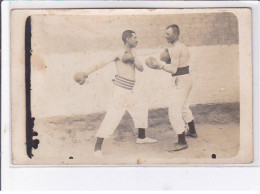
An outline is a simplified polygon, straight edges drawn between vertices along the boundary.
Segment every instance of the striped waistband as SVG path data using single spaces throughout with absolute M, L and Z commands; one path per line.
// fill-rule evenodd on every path
M 112 80 L 114 84 L 120 87 L 130 90 L 132 90 L 134 86 L 135 82 L 135 81 L 127 79 L 117 75 L 115 75 L 115 79 Z

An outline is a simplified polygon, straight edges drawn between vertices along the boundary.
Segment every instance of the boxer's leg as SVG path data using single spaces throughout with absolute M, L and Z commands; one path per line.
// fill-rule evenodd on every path
M 169 119 L 171 123 L 172 127 L 178 135 L 182 134 L 185 130 L 185 122 L 184 122 L 182 113 L 184 104 L 184 98 L 182 89 L 174 88 L 173 87 L 171 93 L 172 91 L 171 99 L 172 99 L 169 105 L 168 113 L 169 115 Z
M 101 148 L 104 138 L 108 138 L 112 135 L 114 131 L 117 127 L 124 114 L 126 110 L 126 107 L 124 101 L 124 95 L 121 91 L 117 89 L 117 86 L 115 86 L 115 88 L 111 97 L 109 103 L 105 117 L 102 122 L 100 126 L 96 135 L 97 137 L 97 139 L 95 147 L 95 151 L 97 151 L 101 150 Z
M 190 111 L 189 103 L 188 98 L 184 104 L 183 113 L 182 111 L 183 117 L 183 118 L 185 121 L 185 123 L 187 123 L 189 127 L 188 131 L 186 131 L 185 135 L 188 136 L 192 137 L 197 138 L 198 136 L 196 132 L 195 127 L 194 119 L 191 109 Z
M 96 135 L 97 137 L 102 138 L 109 138 L 113 133 L 116 128 L 121 120 L 125 112 L 125 108 L 124 107 L 118 108 L 114 108 L 114 106 L 109 106 L 109 107 L 107 110 L 105 117 L 100 126 Z
M 173 143 L 173 147 L 168 151 L 177 151 L 188 148 L 188 145 L 185 138 L 185 123 L 183 119 L 183 115 L 182 114 L 186 96 L 185 85 L 181 84 L 183 83 L 178 83 L 178 86 L 173 87 L 171 90 L 171 98 L 172 100 L 169 106 L 169 119 L 173 128 L 177 134 L 178 136 L 178 142 L 174 144 Z
M 190 130 L 186 131 L 185 135 L 188 136 L 192 137 L 197 138 L 198 135 L 197 134 L 195 129 L 194 118 L 191 110 L 190 107 L 189 98 L 190 100 L 190 92 L 192 88 L 192 82 L 190 77 L 186 76 L 186 88 L 186 99 L 184 103 L 182 115 L 184 120 L 186 124 L 187 123 L 189 127 L 189 129 Z
M 138 129 L 138 138 L 136 139 L 136 143 L 140 144 L 145 143 L 156 143 L 157 141 L 157 140 L 147 137 L 146 138 L 146 133 L 145 133 L 148 126 L 148 106 L 141 96 L 140 97 L 136 96 L 135 92 L 132 92 L 131 95 L 131 99 L 129 99 L 129 103 L 127 107 L 127 109 L 132 118 L 134 122 L 134 126 Z
M 191 110 L 190 107 L 189 99 L 185 99 L 187 100 L 184 102 L 183 110 L 182 112 L 183 118 L 185 122 L 185 123 L 189 123 L 194 120 L 194 118 Z

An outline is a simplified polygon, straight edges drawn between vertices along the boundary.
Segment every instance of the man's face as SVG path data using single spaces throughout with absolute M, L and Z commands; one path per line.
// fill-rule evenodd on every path
M 128 38 L 128 43 L 130 46 L 131 47 L 136 47 L 138 43 L 137 37 L 135 33 L 132 33 L 132 37 L 130 38 Z
M 171 28 L 169 28 L 166 30 L 165 37 L 168 43 L 174 43 L 177 39 L 178 41 L 178 36 L 177 32 L 176 32 Z

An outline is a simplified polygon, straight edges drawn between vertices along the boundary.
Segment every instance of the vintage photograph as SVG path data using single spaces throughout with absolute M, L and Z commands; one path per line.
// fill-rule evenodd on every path
M 26 165 L 151 165 L 251 163 L 253 159 L 252 92 L 251 10 L 243 9 L 117 9 L 90 10 L 88 9 L 74 10 L 13 10 L 11 20 L 12 26 L 11 30 L 12 118 L 12 164 Z

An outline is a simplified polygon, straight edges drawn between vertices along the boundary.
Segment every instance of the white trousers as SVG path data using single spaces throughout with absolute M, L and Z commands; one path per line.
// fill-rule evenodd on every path
M 174 77 L 173 76 L 173 81 L 171 90 L 170 95 L 171 98 L 169 106 L 169 119 L 173 128 L 176 132 L 178 134 L 182 134 L 185 130 L 185 123 L 187 123 L 191 122 L 194 118 L 190 109 L 189 105 L 189 95 L 192 88 L 192 82 L 191 78 L 189 74 L 184 74 L 186 75 L 182 75 Z
M 114 84 L 113 89 L 112 96 L 111 96 L 105 117 L 100 126 L 96 135 L 97 137 L 102 138 L 107 138 L 111 136 L 117 127 L 126 111 L 128 111 L 132 118 L 133 119 L 135 128 L 147 128 L 148 126 L 148 106 L 143 102 L 145 101 L 141 99 L 136 96 L 134 91 L 132 90 L 125 89 L 115 85 Z

